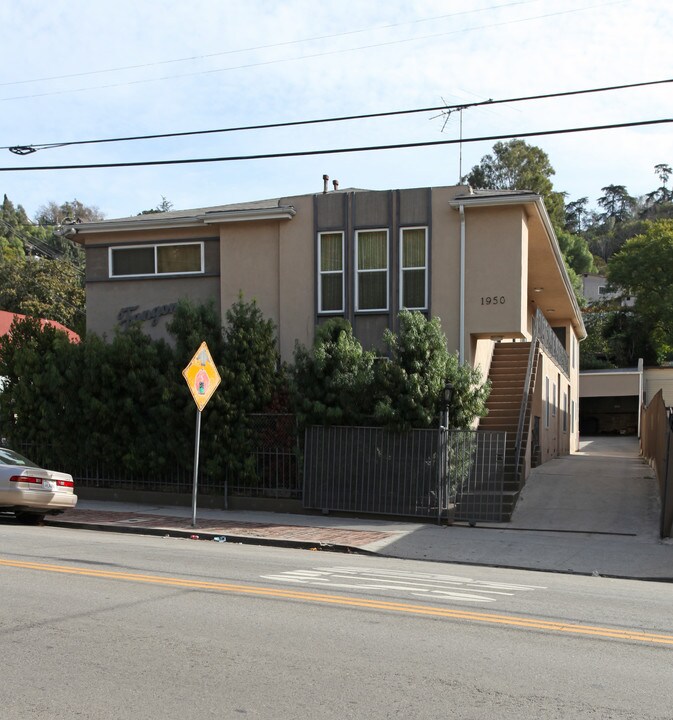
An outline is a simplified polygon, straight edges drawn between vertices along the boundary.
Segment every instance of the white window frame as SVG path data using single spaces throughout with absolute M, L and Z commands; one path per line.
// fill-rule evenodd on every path
M 318 275 L 318 313 L 326 315 L 337 314 L 343 314 L 345 311 L 345 233 L 342 231 L 326 231 L 318 233 L 317 265 Z M 322 271 L 321 256 L 321 239 L 323 235 L 336 235 L 341 234 L 341 253 L 342 267 L 340 271 Z M 323 275 L 335 275 L 340 273 L 342 280 L 341 308 L 338 310 L 323 310 L 322 305 L 323 296 L 322 295 L 322 279 Z
M 551 412 L 550 403 L 550 380 L 548 376 L 545 376 L 545 388 L 546 398 L 545 421 L 545 428 L 550 428 L 550 410 Z
M 428 239 L 428 226 L 413 226 L 400 228 L 399 239 L 399 307 L 411 310 L 425 311 L 428 307 L 428 270 L 429 266 L 428 257 L 429 244 Z M 423 230 L 425 243 L 425 265 L 417 267 L 416 266 L 404 267 L 403 263 L 404 261 L 403 247 L 404 231 Z M 424 270 L 424 302 L 423 306 L 415 307 L 408 307 L 404 305 L 404 277 L 405 271 L 412 270 L 420 270 Z
M 123 278 L 142 278 L 171 276 L 194 275 L 203 274 L 205 263 L 204 242 L 199 242 L 152 243 L 129 245 L 110 246 L 108 254 L 109 270 L 109 277 L 114 279 Z M 195 271 L 185 271 L 166 273 L 158 273 L 157 248 L 181 246 L 192 246 L 194 245 L 200 246 L 200 269 Z M 150 273 L 145 273 L 118 275 L 113 273 L 113 251 L 122 250 L 146 249 L 151 247 L 154 252 L 154 272 Z
M 556 383 L 553 383 L 552 388 L 553 386 L 553 401 L 551 411 L 552 409 L 552 417 L 556 417 L 557 395 L 557 387 Z
M 389 310 L 390 280 L 390 241 L 388 228 L 367 228 L 355 231 L 354 253 L 355 283 L 355 311 L 361 313 L 375 313 L 386 312 Z M 359 233 L 370 233 L 373 232 L 384 232 L 386 239 L 386 264 L 385 268 L 386 278 L 386 300 L 385 307 L 377 308 L 369 308 L 361 309 L 359 303 L 359 279 L 361 273 L 380 273 L 384 271 L 382 268 L 367 270 L 360 270 L 358 262 L 359 238 Z

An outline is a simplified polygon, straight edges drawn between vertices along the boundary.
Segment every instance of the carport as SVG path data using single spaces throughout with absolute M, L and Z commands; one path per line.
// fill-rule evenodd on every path
M 580 375 L 579 410 L 579 428 L 581 436 L 617 435 L 639 435 L 640 406 L 643 395 L 643 370 L 641 361 L 638 368 L 626 369 L 582 371 Z

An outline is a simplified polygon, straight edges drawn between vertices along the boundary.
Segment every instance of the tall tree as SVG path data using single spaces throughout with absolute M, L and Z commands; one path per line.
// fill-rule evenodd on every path
M 644 232 L 626 241 L 621 250 L 611 258 L 608 267 L 608 278 L 611 284 L 620 288 L 628 295 L 635 297 L 634 312 L 638 315 L 640 324 L 649 327 L 652 339 L 661 354 L 666 354 L 673 345 L 673 283 L 669 282 L 673 274 L 673 219 L 652 222 L 646 220 Z
M 8 260 L 20 258 L 25 255 L 24 243 L 21 237 L 21 228 L 30 222 L 21 204 L 15 207 L 5 193 L 0 210 L 0 254 L 3 259 Z
M 34 317 L 55 320 L 80 333 L 84 331 L 84 309 L 85 295 L 82 275 L 77 268 L 67 261 L 27 256 L 0 259 L 0 308 Z
M 585 229 L 588 216 L 588 197 L 583 197 L 577 200 L 567 203 L 565 207 L 565 229 L 569 232 L 575 234 L 581 233 Z
M 88 206 L 75 198 L 71 201 L 67 201 L 60 204 L 51 201 L 39 207 L 34 220 L 40 225 L 55 226 L 65 223 L 72 222 L 72 223 L 83 222 L 99 221 L 104 219 L 104 215 L 97 206 Z
M 668 181 L 673 173 L 673 169 L 665 163 L 655 165 L 655 173 L 659 179 L 661 185 L 657 188 L 646 195 L 644 199 L 644 206 L 640 214 L 642 218 L 654 220 L 673 217 L 673 191 L 668 188 Z
M 542 196 L 550 216 L 556 228 L 561 228 L 564 224 L 564 206 L 563 193 L 554 191 L 551 179 L 555 172 L 546 153 L 539 147 L 530 145 L 519 139 L 514 139 L 507 142 L 496 142 L 493 148 L 493 154 L 488 154 L 462 179 L 475 188 L 513 190 L 530 190 Z
M 603 195 L 597 201 L 604 211 L 601 217 L 605 221 L 616 223 L 622 223 L 632 218 L 637 204 L 635 199 L 628 192 L 625 186 L 621 185 L 609 185 L 602 188 Z

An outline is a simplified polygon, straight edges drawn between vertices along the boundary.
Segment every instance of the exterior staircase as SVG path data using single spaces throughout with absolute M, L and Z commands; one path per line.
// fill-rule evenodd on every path
M 487 403 L 488 415 L 480 420 L 479 428 L 488 431 L 507 431 L 507 437 L 504 470 L 504 492 L 502 510 L 502 522 L 509 521 L 524 482 L 525 458 L 530 431 L 531 402 L 535 385 L 538 357 L 534 358 L 531 380 L 527 399 L 518 472 L 516 465 L 516 441 L 531 344 L 528 342 L 502 343 L 495 344 L 489 375 L 491 383 L 491 392 Z

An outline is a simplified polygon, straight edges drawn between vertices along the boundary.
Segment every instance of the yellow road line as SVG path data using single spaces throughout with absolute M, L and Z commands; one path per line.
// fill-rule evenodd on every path
M 521 618 L 509 615 L 479 612 L 390 601 L 377 600 L 294 590 L 204 581 L 83 568 L 50 564 L 0 559 L 0 566 L 118 580 L 149 583 L 166 586 L 207 590 L 256 596 L 287 599 L 405 613 L 424 616 L 439 617 L 530 629 L 597 637 L 653 643 L 673 646 L 673 635 L 645 632 L 633 629 L 623 629 L 570 623 L 533 618 Z

